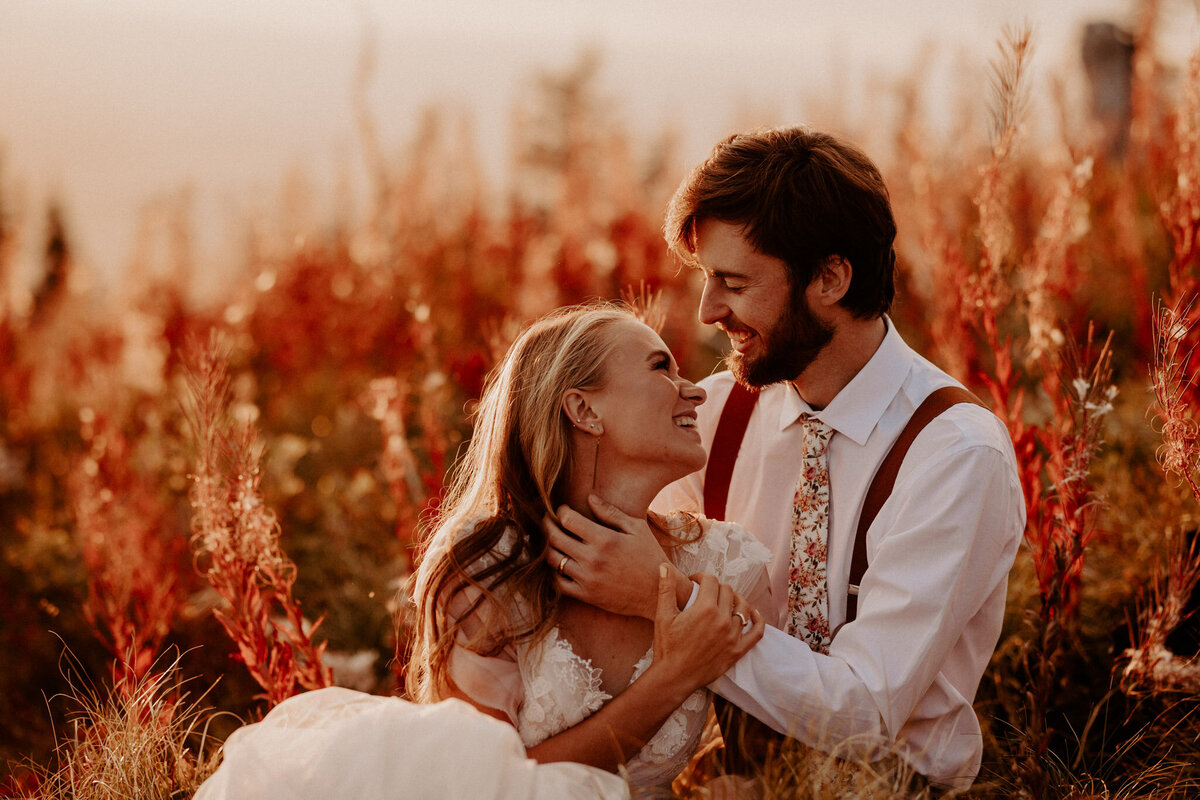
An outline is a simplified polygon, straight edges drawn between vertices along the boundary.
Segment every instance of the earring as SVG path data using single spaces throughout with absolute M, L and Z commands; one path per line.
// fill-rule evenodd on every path
M 592 491 L 595 492 L 596 488 L 598 472 L 598 460 L 600 437 L 596 435 L 595 440 L 595 444 L 593 466 L 593 472 Z

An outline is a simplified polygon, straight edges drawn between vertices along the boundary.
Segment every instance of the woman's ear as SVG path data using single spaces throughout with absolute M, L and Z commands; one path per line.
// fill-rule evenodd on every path
M 603 426 L 599 416 L 591 406 L 586 396 L 581 390 L 571 389 L 564 394 L 562 402 L 562 409 L 573 426 L 586 433 L 597 435 L 603 433 Z

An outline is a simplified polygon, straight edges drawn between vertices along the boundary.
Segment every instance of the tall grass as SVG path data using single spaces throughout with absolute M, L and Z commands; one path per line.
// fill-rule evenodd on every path
M 179 659 L 171 663 L 154 662 L 157 668 L 108 689 L 94 685 L 67 652 L 63 659 L 69 691 L 57 699 L 66 707 L 65 721 L 68 730 L 57 744 L 49 764 L 33 764 L 19 779 L 9 781 L 4 796 L 49 800 L 183 800 L 191 797 L 220 761 L 214 748 L 206 742 L 207 726 L 212 712 L 203 705 L 204 696 L 189 701 Z
M 669 137 L 638 143 L 616 124 L 599 94 L 595 56 L 532 84 L 514 114 L 512 184 L 497 189 L 484 183 L 469 142 L 435 109 L 400 150 L 379 141 L 365 98 L 372 68 L 369 50 L 360 66 L 357 115 L 372 189 L 369 206 L 321 225 L 293 215 L 277 228 L 253 227 L 242 273 L 202 304 L 183 220 L 169 221 L 173 260 L 101 305 L 80 291 L 68 219 L 52 209 L 36 232 L 0 174 L 0 592 L 7 620 L 0 628 L 0 756 L 10 763 L 7 795 L 62 796 L 69 779 L 112 755 L 141 754 L 148 775 L 171 764 L 197 777 L 213 764 L 211 743 L 294 692 L 341 681 L 383 693 L 399 691 L 397 654 L 406 648 L 405 588 L 418 519 L 439 502 L 444 475 L 470 432 L 466 420 L 485 375 L 521 324 L 561 303 L 627 294 L 647 300 L 688 375 L 711 371 L 721 344 L 695 324 L 696 287 L 670 258 L 660 238 L 661 212 L 677 179 Z M 907 338 L 987 399 L 1008 428 L 1018 455 L 1029 523 L 1012 579 L 1004 634 L 975 704 L 985 728 L 986 761 L 973 797 L 1183 797 L 1197 790 L 1200 732 L 1196 709 L 1197 456 L 1196 295 L 1200 285 L 1200 56 L 1172 84 L 1154 49 L 1156 3 L 1144 3 L 1135 41 L 1129 144 L 1118 156 L 1064 103 L 1058 144 L 1032 112 L 1034 39 L 1022 29 L 1001 37 L 992 90 L 972 111 L 994 111 L 991 130 L 964 120 L 940 150 L 914 82 L 899 88 L 902 112 L 884 168 L 900 223 L 901 296 L 893 317 Z M 808 757 L 798 747 L 761 766 L 768 796 L 899 796 L 909 775 Z M 203 703 L 227 713 L 204 718 L 211 734 L 200 743 L 183 729 L 190 760 L 135 743 L 162 720 L 190 719 L 176 687 L 182 673 L 211 689 Z M 51 630 L 66 640 L 90 686 L 78 730 L 40 701 L 63 690 Z M 46 239 L 40 279 L 25 293 L 15 275 L 16 239 L 36 235 Z M 190 654 L 170 671 L 153 667 L 172 646 Z M 294 209 L 309 206 L 298 181 L 285 202 Z M 224 350 L 188 350 L 217 332 Z M 697 782 L 680 781 L 679 795 L 704 796 Z

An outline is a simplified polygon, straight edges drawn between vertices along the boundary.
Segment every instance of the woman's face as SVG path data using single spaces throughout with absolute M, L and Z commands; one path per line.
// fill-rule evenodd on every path
M 680 376 L 674 358 L 657 333 L 640 322 L 628 320 L 615 323 L 611 332 L 617 342 L 604 364 L 606 383 L 602 389 L 589 393 L 592 407 L 600 417 L 603 427 L 603 438 L 600 446 L 607 462 L 620 461 L 663 465 L 670 480 L 692 473 L 705 465 L 706 456 L 696 424 L 696 409 L 706 398 L 704 390 Z

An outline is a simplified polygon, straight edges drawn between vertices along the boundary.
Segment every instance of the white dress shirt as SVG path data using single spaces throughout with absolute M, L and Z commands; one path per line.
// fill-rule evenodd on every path
M 892 746 L 919 772 L 938 784 L 961 789 L 971 785 L 980 767 L 983 739 L 971 702 L 1000 635 L 1008 574 L 1024 531 L 1024 505 L 1011 443 L 1004 425 L 988 411 L 972 404 L 956 405 L 931 422 L 912 444 L 890 496 L 867 532 L 868 569 L 860 587 L 857 619 L 838 631 L 826 656 L 780 630 L 786 617 L 791 508 L 804 443 L 800 414 L 813 413 L 836 431 L 829 446 L 830 502 L 828 577 L 830 629 L 844 622 L 850 561 L 861 505 L 874 473 L 918 405 L 935 389 L 959 384 L 908 347 L 889 320 L 886 337 L 872 358 L 824 410 L 813 412 L 789 383 L 764 388 L 749 423 L 731 479 L 726 515 L 755 533 L 775 555 L 770 568 L 773 607 L 763 609 L 770 627 L 757 647 L 710 687 L 775 729 L 842 756 L 875 758 Z M 719 415 L 734 383 L 729 371 L 702 380 L 709 400 L 697 410 L 705 448 L 710 449 Z M 667 487 L 655 502 L 656 509 L 704 510 L 702 470 Z

